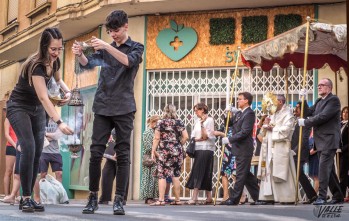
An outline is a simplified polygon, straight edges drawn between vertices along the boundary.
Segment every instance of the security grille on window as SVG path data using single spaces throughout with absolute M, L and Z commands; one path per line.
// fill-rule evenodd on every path
M 36 8 L 46 3 L 47 2 L 49 1 L 47 0 L 36 0 L 35 3 L 35 8 Z
M 8 11 L 7 20 L 7 24 L 9 24 L 16 20 L 18 16 L 18 0 L 9 0 L 8 3 Z
M 149 70 L 147 73 L 147 98 L 146 102 L 147 111 L 146 116 L 161 115 L 163 109 L 166 104 L 171 103 L 177 107 L 177 114 L 186 126 L 189 134 L 190 135 L 196 117 L 193 111 L 193 106 L 199 102 L 203 102 L 207 104 L 209 108 L 209 115 L 215 119 L 215 130 L 219 129 L 225 124 L 224 119 L 224 112 L 231 88 L 233 69 L 211 69 L 165 70 Z M 303 70 L 291 67 L 285 70 L 276 67 L 269 72 L 263 72 L 260 68 L 255 68 L 251 70 L 247 68 L 239 68 L 239 70 L 235 85 L 236 89 L 234 95 L 236 100 L 239 92 L 246 91 L 250 92 L 253 96 L 253 101 L 252 108 L 255 112 L 257 117 L 262 116 L 261 107 L 261 102 L 263 97 L 266 92 L 271 91 L 278 94 L 286 94 L 286 89 L 288 92 L 288 99 L 289 103 L 293 108 L 299 99 L 299 92 L 302 87 Z M 185 187 L 193 163 L 191 159 L 187 158 L 184 163 L 180 179 L 181 187 L 181 197 L 186 198 L 190 197 L 191 193 Z M 314 71 L 308 71 L 307 76 L 308 102 L 311 106 L 314 100 L 313 94 L 314 76 Z M 214 154 L 215 159 L 213 173 L 213 187 L 215 192 L 215 185 L 218 178 L 218 158 L 221 153 L 221 149 L 217 140 L 216 144 L 217 148 Z M 219 189 L 223 188 L 220 184 Z M 232 186 L 232 181 L 229 186 Z

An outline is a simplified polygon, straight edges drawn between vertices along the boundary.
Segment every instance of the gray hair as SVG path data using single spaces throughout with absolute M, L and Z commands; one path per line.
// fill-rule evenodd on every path
M 277 100 L 280 100 L 284 105 L 286 101 L 286 100 L 285 96 L 282 94 L 277 94 Z
M 329 86 L 331 89 L 332 91 L 333 87 L 333 82 L 328 78 L 322 78 L 328 81 Z
M 167 104 L 164 108 L 162 118 L 166 119 L 167 118 L 172 119 L 176 119 L 178 118 L 176 112 L 176 106 L 172 104 Z

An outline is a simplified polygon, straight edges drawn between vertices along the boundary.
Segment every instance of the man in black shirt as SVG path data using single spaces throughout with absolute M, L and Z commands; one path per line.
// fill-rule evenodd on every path
M 117 131 L 115 150 L 117 158 L 117 173 L 116 190 L 113 209 L 114 215 L 124 215 L 123 202 L 127 187 L 130 167 L 130 139 L 136 108 L 134 96 L 134 80 L 141 62 L 144 49 L 142 44 L 132 41 L 127 33 L 128 29 L 128 18 L 126 12 L 117 10 L 110 13 L 106 19 L 106 24 L 107 32 L 113 40 L 112 44 L 107 43 L 100 39 L 93 37 L 91 41 L 91 45 L 94 49 L 95 53 L 85 56 L 82 50 L 82 46 L 77 42 L 73 43 L 72 51 L 77 56 L 82 68 L 89 69 L 97 66 L 101 66 L 100 75 L 93 105 L 93 110 L 95 114 L 93 125 L 92 142 L 90 149 L 91 153 L 89 169 L 89 177 L 90 179 L 89 186 L 90 193 L 88 202 L 82 213 L 93 214 L 98 208 L 97 195 L 101 173 L 101 161 L 110 135 L 113 128 Z

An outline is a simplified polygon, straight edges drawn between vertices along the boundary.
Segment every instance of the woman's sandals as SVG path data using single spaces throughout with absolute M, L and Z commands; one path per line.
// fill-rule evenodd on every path
M 166 203 L 163 201 L 157 201 L 155 202 L 150 204 L 150 206 L 165 206 Z

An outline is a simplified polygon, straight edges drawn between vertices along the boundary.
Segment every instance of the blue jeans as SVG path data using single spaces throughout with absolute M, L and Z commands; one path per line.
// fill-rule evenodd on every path
M 18 138 L 18 142 L 21 148 L 20 169 L 19 175 L 20 173 L 21 184 L 23 192 L 23 196 L 31 196 L 32 192 L 38 172 L 39 166 L 39 161 L 43 147 L 45 131 L 46 120 L 46 116 L 45 111 L 42 105 L 35 106 L 33 105 L 26 105 L 9 100 L 7 103 L 7 117 L 16 134 Z

